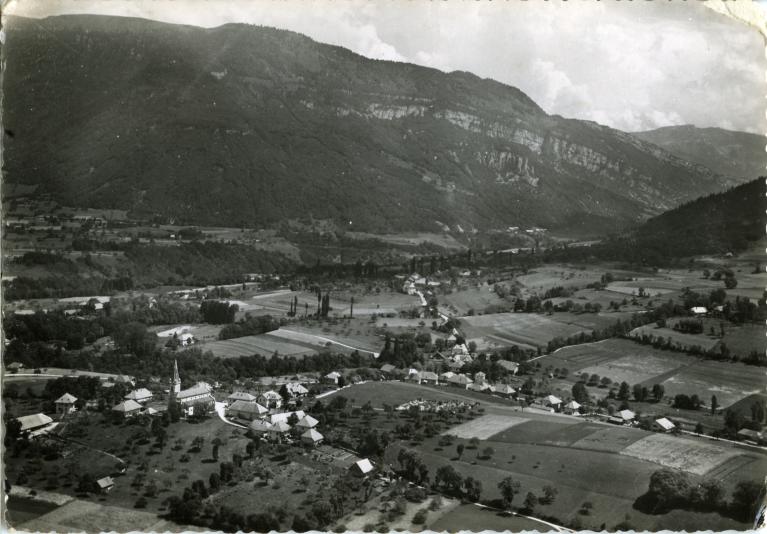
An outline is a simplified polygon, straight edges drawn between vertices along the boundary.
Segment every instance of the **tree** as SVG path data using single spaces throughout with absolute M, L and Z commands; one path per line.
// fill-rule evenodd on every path
M 652 395 L 655 401 L 656 402 L 660 402 L 663 398 L 665 392 L 664 387 L 662 384 L 654 384 L 652 387 Z
M 479 438 L 475 437 L 472 437 L 469 441 L 470 448 L 475 449 L 477 448 L 480 442 Z
M 503 479 L 498 485 L 498 487 L 501 493 L 501 497 L 505 508 L 510 511 L 514 497 L 519 491 L 520 487 L 520 483 L 516 481 L 510 476 Z
M 210 475 L 209 479 L 210 493 L 216 492 L 220 489 L 221 483 L 220 475 L 215 472 Z
M 553 503 L 559 491 L 554 487 L 550 485 L 543 486 L 543 496 L 540 500 L 542 504 L 549 504 Z
M 742 520 L 751 522 L 755 521 L 757 513 L 762 502 L 762 497 L 763 489 L 761 484 L 755 481 L 748 480 L 739 482 L 736 486 L 732 494 L 731 507 L 733 510 Z
M 620 400 L 628 400 L 630 395 L 630 387 L 628 383 L 624 381 L 622 382 L 621 382 L 617 397 L 619 401 Z
M 635 384 L 633 387 L 633 393 L 634 399 L 638 402 L 643 402 L 644 400 L 644 395 L 646 391 L 646 388 L 644 388 L 639 384 Z
M 672 509 L 676 506 L 683 505 L 687 502 L 690 496 L 692 485 L 686 473 L 670 469 L 665 468 L 654 472 L 651 476 L 648 491 L 655 498 L 657 510 Z
M 720 508 L 725 494 L 725 491 L 721 483 L 718 480 L 710 479 L 705 480 L 699 485 L 694 494 L 694 504 L 702 510 L 716 510 Z
M 463 481 L 459 473 L 450 465 L 444 465 L 437 469 L 435 480 L 435 484 L 438 486 L 443 486 L 446 492 L 455 495 L 459 492 Z
M 523 506 L 524 511 L 529 514 L 533 512 L 538 501 L 537 497 L 532 492 L 528 492 L 524 501 Z
M 463 443 L 459 443 L 456 448 L 459 460 L 461 458 L 464 451 L 465 447 Z
M 464 489 L 467 499 L 472 502 L 476 502 L 480 500 L 481 495 L 482 491 L 482 485 L 480 480 L 475 479 L 472 477 L 468 477 L 463 481 Z
M 712 395 L 710 405 L 711 414 L 714 415 L 719 405 L 718 404 L 718 400 L 716 396 L 717 395 Z
M 577 402 L 581 404 L 588 402 L 589 398 L 588 389 L 587 391 L 586 387 L 583 382 L 576 382 L 572 387 L 571 391 L 573 399 Z
M 487 447 L 483 449 L 482 454 L 483 458 L 486 459 L 490 459 L 493 455 L 495 451 L 492 447 Z

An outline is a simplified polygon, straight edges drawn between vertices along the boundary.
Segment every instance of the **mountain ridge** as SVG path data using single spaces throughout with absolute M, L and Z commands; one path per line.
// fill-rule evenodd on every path
M 8 182 L 40 183 L 44 191 L 65 202 L 126 209 L 184 223 L 249 226 L 272 225 L 289 218 L 314 217 L 353 222 L 353 228 L 374 231 L 491 229 L 514 225 L 629 225 L 691 199 L 738 183 L 627 133 L 594 123 L 549 115 L 519 89 L 461 71 L 450 73 L 411 64 L 367 59 L 341 47 L 322 44 L 295 32 L 241 24 L 228 24 L 210 29 L 104 16 L 63 16 L 37 20 L 13 18 L 6 25 L 5 58 L 10 58 L 4 81 L 7 135 L 4 168 Z

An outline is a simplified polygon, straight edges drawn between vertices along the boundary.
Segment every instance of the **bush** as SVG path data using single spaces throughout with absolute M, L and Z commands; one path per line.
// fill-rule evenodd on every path
M 134 508 L 139 508 L 137 509 L 145 508 L 147 505 L 147 499 L 143 497 L 140 497 L 136 502 L 134 506 Z
M 412 523 L 416 525 L 421 525 L 425 523 L 427 518 L 428 513 L 428 509 L 420 509 L 414 516 L 412 520 Z
M 421 503 L 426 499 L 427 495 L 426 491 L 422 488 L 413 486 L 407 489 L 404 494 L 405 497 L 408 501 L 416 503 Z

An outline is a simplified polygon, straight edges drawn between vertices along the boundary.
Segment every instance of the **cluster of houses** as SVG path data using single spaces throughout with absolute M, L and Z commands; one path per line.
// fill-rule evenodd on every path
M 430 288 L 439 287 L 442 282 L 424 277 L 417 273 L 412 274 L 407 276 L 403 275 L 396 275 L 396 279 L 402 283 L 402 292 L 411 295 L 415 295 L 418 291 Z

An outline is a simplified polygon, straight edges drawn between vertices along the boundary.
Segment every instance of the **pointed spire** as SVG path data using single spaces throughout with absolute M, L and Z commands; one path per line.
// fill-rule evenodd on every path
M 174 359 L 173 376 L 171 386 L 171 393 L 177 393 L 180 391 L 181 381 L 179 373 L 176 359 Z

